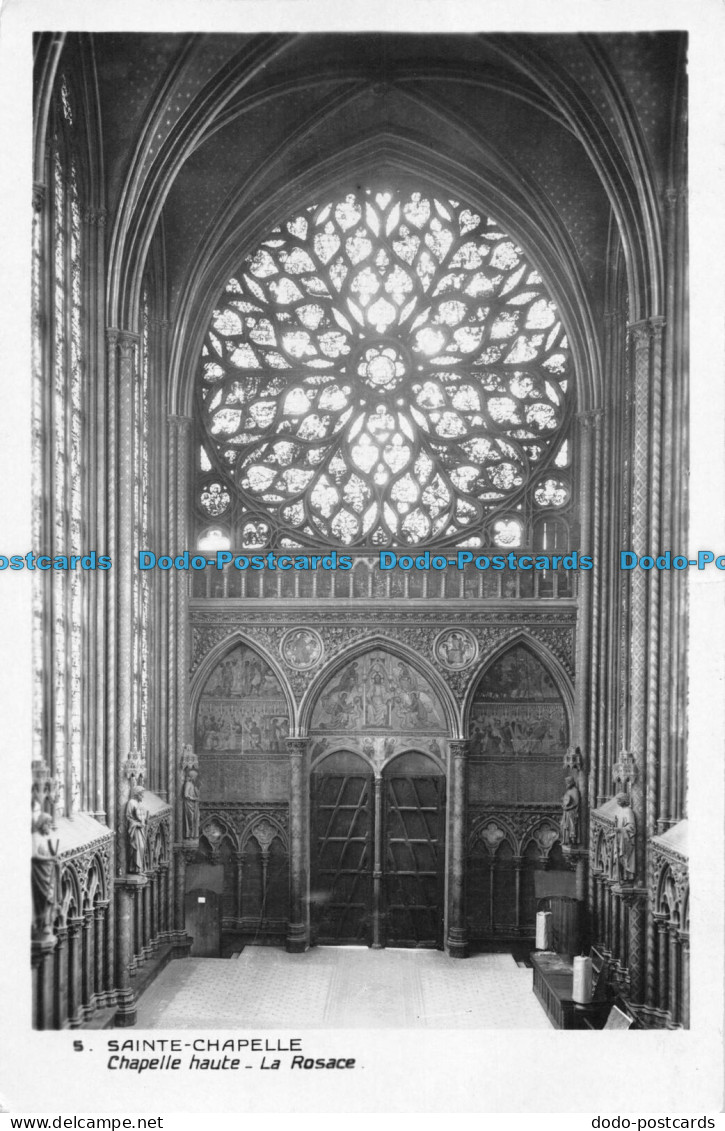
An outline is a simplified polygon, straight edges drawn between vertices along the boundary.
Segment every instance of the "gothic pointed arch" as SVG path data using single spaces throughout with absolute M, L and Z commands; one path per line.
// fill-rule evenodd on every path
M 336 722 L 342 726 L 347 718 L 360 732 L 372 725 L 382 734 L 409 730 L 416 732 L 453 736 L 457 728 L 457 710 L 452 694 L 432 667 L 405 644 L 381 634 L 376 634 L 345 649 L 323 668 L 305 693 L 299 712 L 299 734 L 317 733 L 316 727 L 321 724 L 324 732 L 335 732 L 331 729 Z M 382 701 L 375 707 L 368 703 L 368 691 L 372 692 L 372 683 L 381 681 L 385 685 L 388 702 L 384 707 Z M 359 679 L 370 681 L 370 688 L 355 690 Z M 403 690 L 394 688 L 394 681 L 402 675 Z M 381 680 L 377 679 L 375 668 L 379 668 Z M 374 718 L 379 719 L 378 723 L 365 722 Z M 325 696 L 329 697 L 325 705 L 322 701 Z
M 285 700 L 291 726 L 294 722 L 296 709 L 295 700 L 283 668 L 274 656 L 242 629 L 234 629 L 213 645 L 200 661 L 190 683 L 190 714 L 192 719 L 196 718 L 200 699 L 211 675 L 233 650 L 242 647 L 251 651 L 270 669 L 278 683 Z
M 504 655 L 515 648 L 522 648 L 535 659 L 554 686 L 566 711 L 566 720 L 569 733 L 571 733 L 574 722 L 574 686 L 569 672 L 559 657 L 538 638 L 526 630 L 520 630 L 501 642 L 481 659 L 476 672 L 472 679 L 462 706 L 462 715 L 465 734 L 470 728 L 472 707 L 478 691 L 488 671 L 493 668 Z
M 194 745 L 198 754 L 249 754 L 255 756 L 286 753 L 285 740 L 290 734 L 294 721 L 291 697 L 284 677 L 275 662 L 258 647 L 244 639 L 242 633 L 234 633 L 218 645 L 208 657 L 196 678 L 193 702 Z

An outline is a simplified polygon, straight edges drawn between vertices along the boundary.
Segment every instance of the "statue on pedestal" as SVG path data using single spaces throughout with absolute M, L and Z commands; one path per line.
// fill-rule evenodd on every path
M 58 868 L 57 860 L 58 842 L 53 846 L 48 835 L 52 822 L 50 814 L 38 811 L 33 817 L 32 828 L 32 847 L 31 878 L 33 909 L 33 937 L 37 942 L 53 938 L 52 926 L 58 900 L 58 886 L 57 882 Z
M 616 795 L 618 808 L 615 814 L 614 845 L 614 852 L 619 880 L 627 882 L 634 880 L 636 873 L 636 851 L 635 847 L 636 827 L 636 819 L 630 803 L 628 794 L 621 792 Z
M 560 835 L 562 846 L 568 846 L 578 845 L 580 841 L 580 816 L 581 796 L 574 777 L 568 775 L 565 779 L 566 791 L 562 799 L 562 815 L 560 823 Z
M 145 854 L 148 820 L 148 812 L 143 804 L 144 790 L 139 786 L 135 786 L 132 790 L 126 809 L 126 825 L 128 849 L 127 872 L 132 873 L 143 874 L 145 870 Z
M 183 815 L 183 840 L 199 840 L 200 804 L 199 772 L 195 765 L 186 766 L 182 793 Z

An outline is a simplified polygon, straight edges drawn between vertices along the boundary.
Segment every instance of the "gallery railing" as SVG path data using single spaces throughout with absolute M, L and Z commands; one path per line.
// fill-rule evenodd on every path
M 417 600 L 573 600 L 576 596 L 576 571 L 562 569 L 541 571 L 533 569 L 478 569 L 472 563 L 460 570 L 450 566 L 442 570 L 404 570 L 397 568 L 382 570 L 375 559 L 357 558 L 351 570 L 317 568 L 313 569 L 237 569 L 231 564 L 220 570 L 213 566 L 190 572 L 190 595 L 194 598 L 212 599 L 281 600 L 319 600 L 323 599 L 362 600 L 412 599 Z

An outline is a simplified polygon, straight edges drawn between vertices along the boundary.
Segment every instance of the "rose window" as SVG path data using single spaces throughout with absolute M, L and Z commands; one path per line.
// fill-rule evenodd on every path
M 457 202 L 419 194 L 366 192 L 304 211 L 274 230 L 243 263 L 224 291 L 206 336 L 199 375 L 205 434 L 202 464 L 220 478 L 203 482 L 205 513 L 216 516 L 230 491 L 238 500 L 244 522 L 267 523 L 271 537 L 301 544 L 334 542 L 351 546 L 461 542 L 517 507 L 534 475 L 550 495 L 555 489 L 540 477 L 562 446 L 569 417 L 570 353 L 560 317 L 539 274 L 520 247 L 494 221 Z

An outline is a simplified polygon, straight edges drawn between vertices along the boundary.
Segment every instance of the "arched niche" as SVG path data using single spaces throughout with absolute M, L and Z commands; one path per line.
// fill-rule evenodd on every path
M 567 705 L 559 685 L 550 668 L 526 642 L 516 641 L 492 661 L 482 673 L 470 700 L 467 718 L 467 734 L 470 741 L 469 774 L 469 800 L 474 801 L 507 804 L 552 803 L 560 801 L 563 780 L 562 759 L 569 743 L 570 728 Z
M 279 679 L 271 667 L 259 653 L 245 644 L 239 642 L 218 659 L 202 686 L 197 702 L 194 723 L 194 740 L 197 753 L 243 754 L 262 755 L 271 753 L 286 754 L 284 741 L 291 729 L 287 699 Z
M 387 761 L 383 768 L 383 776 L 401 776 L 414 777 L 445 776 L 444 770 L 437 760 L 430 755 L 416 749 L 408 749 L 397 754 Z
M 338 666 L 319 684 L 307 706 L 310 733 L 316 735 L 354 734 L 366 739 L 371 756 L 378 736 L 441 736 L 449 734 L 449 712 L 433 684 L 404 654 L 381 647 L 374 647 L 348 657 L 346 662 Z M 379 751 L 384 756 L 391 756 L 394 750 L 389 743 Z M 366 743 L 361 748 L 366 753 Z
M 323 755 L 311 766 L 311 773 L 324 774 L 351 774 L 364 775 L 373 773 L 373 766 L 364 755 L 347 749 L 339 749 Z
M 288 801 L 288 765 L 286 741 L 291 729 L 289 700 L 278 674 L 260 652 L 243 641 L 237 641 L 220 653 L 206 668 L 200 679 L 195 697 L 193 720 L 194 747 L 199 761 L 203 805 L 216 802 L 241 802 Z

